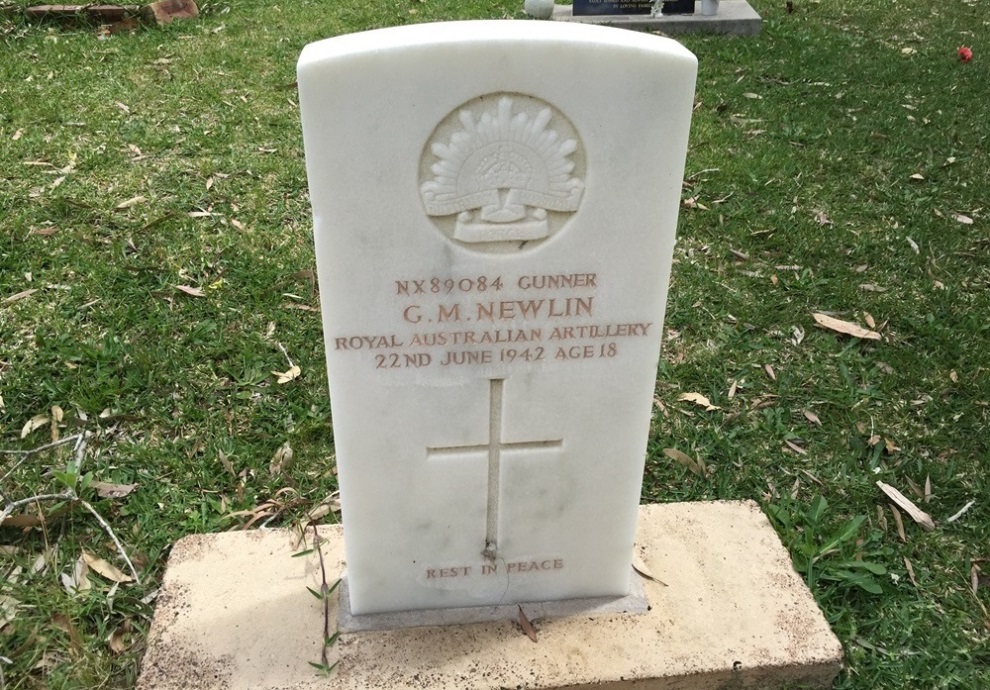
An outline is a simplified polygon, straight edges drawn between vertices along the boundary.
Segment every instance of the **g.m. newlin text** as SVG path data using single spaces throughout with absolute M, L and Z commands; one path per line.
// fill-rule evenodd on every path
M 552 298 L 539 299 L 478 302 L 473 305 L 458 303 L 439 304 L 429 309 L 417 304 L 406 306 L 402 313 L 403 319 L 409 323 L 441 323 L 475 321 L 486 322 L 545 319 L 591 316 L 593 311 L 594 296 L 582 297 Z

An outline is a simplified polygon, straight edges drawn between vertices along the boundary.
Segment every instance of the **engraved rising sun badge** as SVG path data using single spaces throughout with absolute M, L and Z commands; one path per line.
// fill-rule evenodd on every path
M 575 128 L 559 111 L 539 99 L 519 94 L 500 94 L 480 97 L 459 107 L 438 125 L 426 147 L 421 165 L 420 192 L 426 212 L 451 239 L 491 251 L 511 250 L 502 243 L 518 247 L 549 238 L 579 206 L 584 188 L 583 176 L 584 156 Z

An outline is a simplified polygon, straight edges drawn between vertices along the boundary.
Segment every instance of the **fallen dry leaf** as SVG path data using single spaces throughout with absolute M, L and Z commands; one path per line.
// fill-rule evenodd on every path
M 20 438 L 23 439 L 35 430 L 49 424 L 49 417 L 45 414 L 38 414 L 30 419 L 22 428 Z
M 953 219 L 962 224 L 968 225 L 972 225 L 974 221 L 971 217 L 961 214 L 953 214 Z
M 690 209 L 708 210 L 708 207 L 698 201 L 698 197 L 694 196 L 686 199 L 682 202 L 684 207 Z
M 74 595 L 85 592 L 90 590 L 91 586 L 88 576 L 89 568 L 83 556 L 80 556 L 74 565 L 72 573 L 62 573 L 60 577 L 61 581 L 67 592 Z
M 808 451 L 802 447 L 789 440 L 785 439 L 784 441 L 787 446 L 800 455 L 806 455 Z
M 903 543 L 907 543 L 907 539 L 902 518 L 899 510 L 893 505 L 889 505 L 894 519 L 897 532 L 900 539 Z
M 307 516 L 310 522 L 315 522 L 324 517 L 331 512 L 335 513 L 339 513 L 341 509 L 339 495 L 339 491 L 330 494 L 317 506 L 308 512 Z
M 872 340 L 880 340 L 882 336 L 878 332 L 866 329 L 854 323 L 841 320 L 835 318 L 815 311 L 812 315 L 818 325 L 836 332 L 858 338 Z
M 637 549 L 634 548 L 632 559 L 632 567 L 642 577 L 666 587 L 668 585 L 654 576 L 649 570 L 645 563 L 642 559 Z
M 707 469 L 704 463 L 700 460 L 696 460 L 682 451 L 672 448 L 665 448 L 663 452 L 669 458 L 679 463 L 684 465 L 694 474 L 704 477 L 707 473 Z
M 301 373 L 301 368 L 297 365 L 293 364 L 287 371 L 283 372 L 272 371 L 272 374 L 278 377 L 277 382 L 279 384 L 285 384 L 297 378 Z
M 119 210 L 122 210 L 130 208 L 145 201 L 146 201 L 146 197 L 139 195 L 118 203 L 115 208 Z
M 30 569 L 31 574 L 35 574 L 43 572 L 47 569 L 47 564 L 49 552 L 46 550 L 41 553 L 37 556 Z
M 279 474 L 290 465 L 293 458 L 293 451 L 288 440 L 278 449 L 271 460 L 269 469 L 272 476 L 275 476 Z
M 137 484 L 119 484 L 94 481 L 91 485 L 97 492 L 100 497 L 105 498 L 121 498 L 130 494 L 137 486 Z
M 76 657 L 82 654 L 84 645 L 82 638 L 78 630 L 69 617 L 62 613 L 57 613 L 51 617 L 51 625 L 66 633 L 69 638 L 72 652 L 72 656 Z
M 305 304 L 293 303 L 289 302 L 282 305 L 283 308 L 289 309 L 293 309 L 311 312 L 318 312 L 320 309 Z
M 918 588 L 918 584 L 915 575 L 911 561 L 906 557 L 902 557 L 910 580 L 915 587 Z
M 538 643 L 537 632 L 522 609 L 521 605 L 517 605 L 518 611 L 518 620 L 522 629 L 532 642 Z
M 320 504 L 307 513 L 307 523 L 316 523 L 331 512 L 330 506 L 327 504 Z
M 8 297 L 3 300 L 3 304 L 10 304 L 25 298 L 37 292 L 38 291 L 37 287 L 32 289 L 28 289 L 15 294 Z
M 109 647 L 115 655 L 119 655 L 125 652 L 130 646 L 130 627 L 129 622 L 126 622 L 117 628 L 108 638 Z
M 791 341 L 795 346 L 799 346 L 803 341 L 806 335 L 805 330 L 798 326 L 792 326 L 792 336 Z
M 822 424 L 818 416 L 814 413 L 806 410 L 807 411 L 803 411 L 803 414 L 808 421 L 820 427 Z
M 218 459 L 231 476 L 236 477 L 237 475 L 232 464 L 227 455 L 223 450 L 218 450 Z
M 656 396 L 654 396 L 653 401 L 656 408 L 666 417 L 668 414 L 667 409 L 663 402 Z
M 918 497 L 923 499 L 924 495 L 921 488 L 909 477 L 905 477 L 910 489 L 915 493 Z
M 699 406 L 704 407 L 706 411 L 718 410 L 722 408 L 713 405 L 707 397 L 699 393 L 692 392 L 682 394 L 678 397 L 678 401 L 686 401 L 691 402 Z
M 176 285 L 175 287 L 179 290 L 191 296 L 198 297 L 205 297 L 205 293 L 199 288 L 194 287 L 185 285 Z
M 935 529 L 935 523 L 929 515 L 920 509 L 911 501 L 895 488 L 881 481 L 877 481 L 876 484 L 894 503 L 906 512 L 918 524 L 927 531 L 931 531 Z
M 60 406 L 55 405 L 50 408 L 51 420 L 50 424 L 51 430 L 51 434 L 50 434 L 52 442 L 58 441 L 60 437 L 60 429 L 59 424 L 64 420 L 64 411 Z
M 764 365 L 764 370 L 769 378 L 773 381 L 776 381 L 776 376 L 773 367 L 769 364 Z
M 865 291 L 870 292 L 885 292 L 886 288 L 877 285 L 872 283 L 864 283 L 859 285 L 859 288 Z
M 878 505 L 876 507 L 878 525 L 879 525 L 883 533 L 886 534 L 888 526 L 886 518 L 885 513 L 882 506 Z
M 17 611 L 20 606 L 20 601 L 10 596 L 0 594 L 0 629 L 2 629 L 9 623 L 15 620 Z
M 20 529 L 34 527 L 38 527 L 44 524 L 44 519 L 38 515 L 21 513 L 23 514 L 10 515 L 4 519 L 0 526 L 8 527 L 16 529 Z
M 130 575 L 124 573 L 110 563 L 84 550 L 82 551 L 82 557 L 90 569 L 105 578 L 114 582 L 121 583 L 132 582 L 134 578 Z

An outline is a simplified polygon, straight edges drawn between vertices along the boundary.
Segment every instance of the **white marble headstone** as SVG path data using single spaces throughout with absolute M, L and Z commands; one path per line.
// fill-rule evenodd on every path
M 359 614 L 626 594 L 695 84 L 696 58 L 674 40 L 616 29 L 531 21 L 483 21 L 420 25 L 343 36 L 308 45 L 299 60 L 298 77 L 318 265 L 352 611 Z

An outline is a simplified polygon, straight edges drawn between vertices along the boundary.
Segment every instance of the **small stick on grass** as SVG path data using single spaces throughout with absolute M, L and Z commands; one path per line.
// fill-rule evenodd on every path
M 117 536 L 111 527 L 92 505 L 77 494 L 74 487 L 67 487 L 65 491 L 58 493 L 36 495 L 8 503 L 0 513 L 0 526 L 18 509 L 31 504 L 43 501 L 57 501 L 62 500 L 78 504 L 91 513 L 114 543 L 118 551 L 130 570 L 135 582 L 141 584 L 140 577 Z M 0 450 L 0 453 L 17 454 L 24 455 L 20 462 L 33 454 L 75 441 L 73 456 L 77 476 L 81 476 L 83 462 L 90 432 L 85 432 L 26 451 Z M 18 463 L 0 480 L 7 478 Z M 4 690 L 4 685 L 0 682 L 0 690 Z
M 76 434 L 28 450 L 0 449 L 0 454 L 23 455 L 28 456 L 48 450 L 69 443 L 78 442 L 82 434 Z M 5 479 L 9 474 L 0 477 L 0 480 Z
M 121 543 L 110 526 L 100 514 L 86 501 L 80 498 L 75 499 L 87 510 L 94 516 L 112 540 L 121 556 L 126 563 L 136 583 L 140 584 L 140 577 L 131 561 L 127 555 Z

